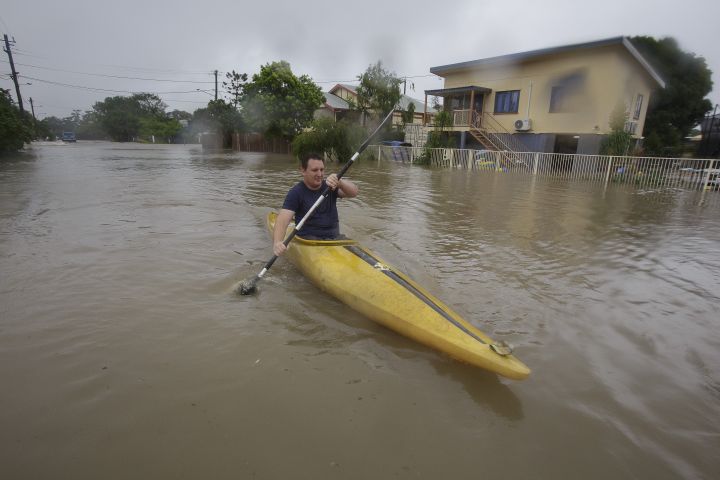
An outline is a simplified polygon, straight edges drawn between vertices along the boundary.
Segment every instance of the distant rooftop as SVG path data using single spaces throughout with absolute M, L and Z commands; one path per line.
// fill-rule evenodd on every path
M 411 103 L 414 104 L 416 112 L 423 112 L 425 107 L 424 102 L 413 98 L 407 95 L 403 94 L 400 99 L 399 104 L 400 110 L 406 111 Z M 344 88 L 356 94 L 357 86 L 346 84 L 338 84 L 330 90 L 332 91 L 335 90 L 339 86 Z M 330 97 L 334 97 L 343 102 L 347 105 L 344 108 L 349 108 L 346 101 L 342 99 L 331 93 L 325 93 L 326 99 L 330 96 Z M 328 102 L 327 102 L 331 107 L 336 108 L 342 108 L 344 107 L 336 107 Z
M 338 110 L 345 110 L 349 109 L 349 105 L 347 101 L 335 95 L 328 92 L 323 92 L 325 99 L 325 103 L 333 109 Z

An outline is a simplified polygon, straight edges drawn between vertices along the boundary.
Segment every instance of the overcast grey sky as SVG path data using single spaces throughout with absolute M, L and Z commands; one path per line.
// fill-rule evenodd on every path
M 22 78 L 22 96 L 29 111 L 28 98 L 32 96 L 38 117 L 69 115 L 73 109 L 87 110 L 105 97 L 140 92 L 157 93 L 171 109 L 190 111 L 205 106 L 211 95 L 196 90 L 214 90 L 213 70 L 223 73 L 233 70 L 251 74 L 258 72 L 261 64 L 287 59 L 296 75 L 308 74 L 326 91 L 336 83 L 353 81 L 371 64 L 381 59 L 386 68 L 414 83 L 415 90 L 407 94 L 422 100 L 425 89 L 442 88 L 442 80 L 428 73 L 433 66 L 623 35 L 675 36 L 682 48 L 705 58 L 714 75 L 715 90 L 709 95 L 713 104 L 720 103 L 720 53 L 717 23 L 720 16 L 720 2 L 713 0 L 604 0 L 599 2 L 578 0 L 462 0 L 428 1 L 369 0 L 348 2 L 277 0 L 253 1 L 233 0 L 175 1 L 157 0 L 127 0 L 110 2 L 103 0 L 4 0 L 0 15 L 0 30 L 15 39 L 14 60 Z M 5 53 L 0 61 L 0 87 L 14 90 Z

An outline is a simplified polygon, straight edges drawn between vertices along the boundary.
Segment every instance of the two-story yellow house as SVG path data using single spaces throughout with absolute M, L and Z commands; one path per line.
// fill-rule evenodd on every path
M 602 40 L 531 51 L 434 67 L 429 71 L 444 78 L 444 89 L 425 90 L 425 105 L 429 96 L 443 97 L 443 110 L 451 114 L 459 148 L 593 154 L 598 153 L 603 137 L 610 132 L 610 116 L 619 104 L 628 115 L 625 127 L 637 140 L 641 139 L 649 99 L 652 91 L 665 86 L 664 81 L 626 37 L 616 37 Z

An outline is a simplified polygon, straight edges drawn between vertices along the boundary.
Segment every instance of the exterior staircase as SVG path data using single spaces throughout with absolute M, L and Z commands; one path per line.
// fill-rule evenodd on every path
M 518 154 L 530 151 L 528 147 L 513 134 L 503 126 L 491 115 L 485 112 L 481 113 L 477 112 L 473 112 L 472 119 L 469 129 L 470 134 L 487 150 L 496 151 L 500 153 L 501 164 L 506 167 L 517 167 L 517 164 L 524 164 L 524 159 Z
M 529 148 L 512 133 L 496 120 L 494 116 L 488 113 L 463 110 L 463 117 L 455 115 L 455 126 L 468 125 L 468 131 L 482 146 L 486 150 L 497 152 L 494 157 L 499 160 L 499 167 L 515 170 L 527 164 L 520 153 L 531 152 Z M 406 124 L 405 129 L 405 141 L 411 143 L 413 147 L 423 148 L 427 142 L 428 134 L 434 127 L 416 124 Z

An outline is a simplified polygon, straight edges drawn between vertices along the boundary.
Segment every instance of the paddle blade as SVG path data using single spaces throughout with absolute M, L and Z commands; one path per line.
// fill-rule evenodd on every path
M 249 295 L 254 294 L 257 290 L 257 282 L 259 281 L 260 277 L 256 275 L 250 279 L 245 280 L 238 285 L 236 289 L 236 293 L 243 295 Z

